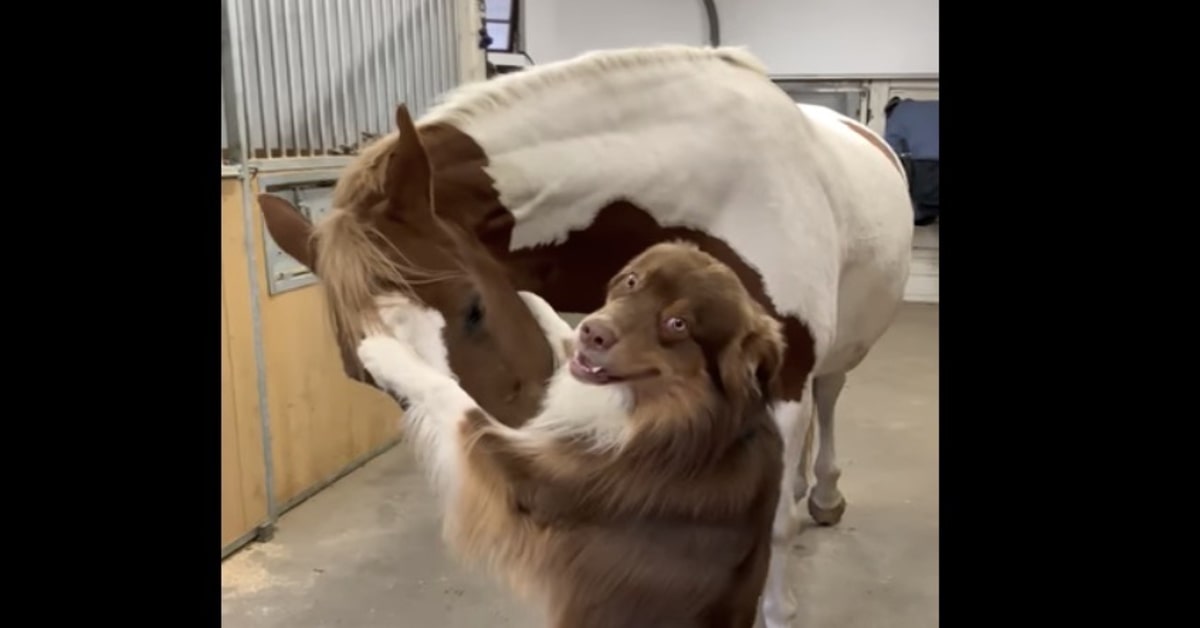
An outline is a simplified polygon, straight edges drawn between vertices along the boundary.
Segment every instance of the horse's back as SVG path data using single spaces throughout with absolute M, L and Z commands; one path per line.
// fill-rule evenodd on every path
M 799 109 L 814 127 L 813 135 L 822 139 L 827 185 L 839 243 L 841 262 L 837 293 L 837 322 L 834 340 L 826 353 L 818 357 L 815 374 L 844 372 L 855 367 L 889 326 L 901 302 L 909 271 L 913 226 L 907 186 L 898 157 L 879 136 L 860 123 L 825 107 L 800 104 Z

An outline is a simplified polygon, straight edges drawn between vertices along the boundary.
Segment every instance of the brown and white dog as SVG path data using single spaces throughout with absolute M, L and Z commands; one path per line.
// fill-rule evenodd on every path
M 561 354 L 541 413 L 517 430 L 493 421 L 456 383 L 442 351 L 421 348 L 420 336 L 438 331 L 422 309 L 402 299 L 380 302 L 380 313 L 392 333 L 366 337 L 359 346 L 358 356 L 375 381 L 402 401 L 408 429 L 444 503 L 444 538 L 462 557 L 494 566 L 516 590 L 541 602 L 553 628 L 741 628 L 753 625 L 768 569 L 772 530 L 782 474 L 782 440 L 768 408 L 777 398 L 778 373 L 785 348 L 780 326 L 749 294 L 730 268 L 690 244 L 668 243 L 648 248 L 609 281 L 606 304 L 572 331 L 543 301 L 526 298 Z

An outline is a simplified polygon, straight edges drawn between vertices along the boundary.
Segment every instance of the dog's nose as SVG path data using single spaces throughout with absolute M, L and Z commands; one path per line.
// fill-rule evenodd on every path
M 599 320 L 586 320 L 580 325 L 579 332 L 580 342 L 585 346 L 591 349 L 603 350 L 611 347 L 616 342 L 617 338 L 616 334 L 610 326 Z

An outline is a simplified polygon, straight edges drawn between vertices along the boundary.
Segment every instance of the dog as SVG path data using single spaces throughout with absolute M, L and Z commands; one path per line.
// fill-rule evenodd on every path
M 541 300 L 523 295 L 558 350 L 560 365 L 551 379 L 541 412 L 519 428 L 507 427 L 488 417 L 455 382 L 442 351 L 422 350 L 414 336 L 436 330 L 425 311 L 403 300 L 380 300 L 380 314 L 392 333 L 367 336 L 358 347 L 358 356 L 375 381 L 407 407 L 404 420 L 443 503 L 445 541 L 462 559 L 488 564 L 520 594 L 540 603 L 552 628 L 747 628 L 753 625 L 768 568 L 773 521 L 783 469 L 781 436 L 768 410 L 779 394 L 778 375 L 786 346 L 780 324 L 753 299 L 731 269 L 692 244 L 674 241 L 647 248 L 609 281 L 605 304 L 572 329 Z

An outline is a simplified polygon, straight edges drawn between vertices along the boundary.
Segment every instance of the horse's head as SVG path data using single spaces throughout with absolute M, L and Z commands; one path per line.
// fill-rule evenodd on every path
M 464 387 L 487 411 L 508 424 L 522 421 L 537 412 L 545 383 L 553 370 L 553 354 L 535 318 L 517 292 L 504 270 L 471 233 L 438 217 L 438 204 L 457 202 L 453 194 L 438 194 L 437 176 L 421 137 L 403 104 L 396 115 L 398 129 L 367 148 L 343 173 L 334 192 L 334 210 L 319 225 L 311 225 L 289 202 L 266 193 L 258 197 L 268 231 L 282 249 L 314 272 L 321 279 L 346 373 L 352 378 L 374 385 L 356 357 L 355 348 L 366 332 L 382 329 L 375 298 L 395 293 L 426 306 L 442 324 L 440 339 L 448 353 L 449 365 Z M 437 341 L 421 337 L 421 343 Z

